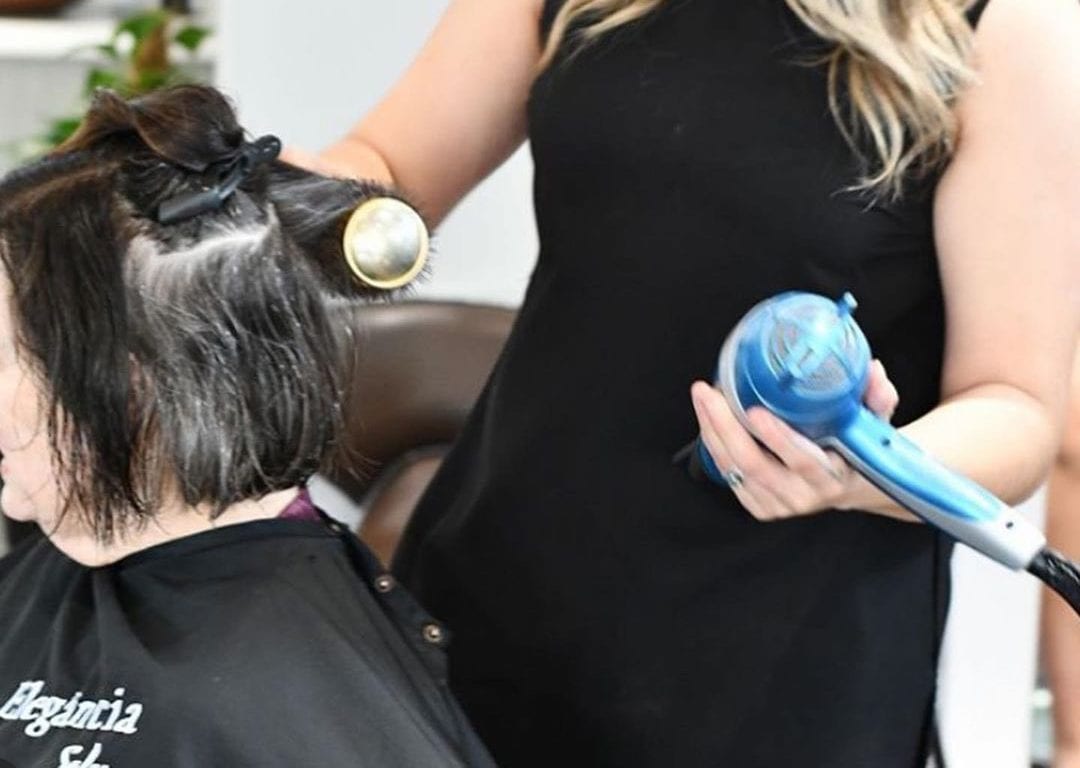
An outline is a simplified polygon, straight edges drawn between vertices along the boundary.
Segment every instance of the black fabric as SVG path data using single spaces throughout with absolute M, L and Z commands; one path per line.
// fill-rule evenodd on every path
M 975 0 L 969 8 L 967 12 L 967 16 L 969 21 L 974 28 L 978 23 L 990 0 Z
M 422 501 L 402 544 L 395 569 L 431 610 L 455 629 L 450 682 L 500 766 L 522 766 L 911 768 L 922 765 L 929 749 L 937 656 L 947 603 L 949 542 L 929 528 L 850 511 L 764 524 L 750 518 L 727 489 L 694 482 L 670 457 L 697 434 L 688 392 L 692 380 L 712 377 L 721 342 L 737 320 L 757 301 L 793 288 L 837 296 L 850 289 L 860 302 L 857 318 L 903 396 L 895 423 L 910 422 L 938 403 L 945 318 L 930 216 L 934 178 L 911 184 L 903 202 L 877 205 L 845 189 L 856 180 L 857 166 L 828 109 L 824 73 L 805 62 L 824 49 L 781 0 L 673 0 L 646 17 L 557 62 L 536 81 L 528 107 L 541 251 L 516 326 L 463 434 Z M 549 25 L 560 2 L 548 2 L 543 23 Z
M 82 568 L 43 539 L 23 545 L 0 562 L 0 763 L 22 768 L 69 766 L 125 768 L 166 768 L 344 766 L 488 766 L 493 765 L 446 689 L 444 650 L 422 636 L 432 620 L 398 585 L 383 593 L 370 587 L 381 574 L 375 559 L 339 523 L 267 520 L 222 528 L 153 547 L 105 568 Z
M 12 548 L 28 538 L 40 535 L 40 529 L 36 525 L 14 521 L 7 518 L 3 518 L 2 522 L 8 548 Z

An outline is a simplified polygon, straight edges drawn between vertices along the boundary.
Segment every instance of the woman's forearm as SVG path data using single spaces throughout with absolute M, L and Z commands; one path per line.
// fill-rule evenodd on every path
M 1046 474 L 1053 457 L 1058 434 L 1054 418 L 1043 403 L 1016 388 L 1001 383 L 973 388 L 950 398 L 921 418 L 904 427 L 900 431 L 945 466 L 975 481 L 1009 504 L 1019 503 L 1036 490 Z M 908 520 L 915 519 L 898 504 L 865 480 L 860 479 L 855 482 L 845 507 L 867 511 Z
M 1058 752 L 1069 752 L 1080 766 L 1080 623 L 1071 609 L 1056 595 L 1044 590 L 1041 639 L 1044 665 L 1049 686 L 1054 696 L 1055 739 Z M 1071 439 L 1052 473 L 1048 498 L 1047 536 L 1051 546 L 1072 558 L 1080 558 L 1080 439 L 1070 434 Z M 1071 428 L 1080 428 L 1080 423 L 1074 423 Z
M 333 175 L 369 179 L 393 186 L 396 180 L 385 157 L 369 142 L 356 133 L 350 133 L 349 135 L 320 152 L 317 156 L 320 169 Z

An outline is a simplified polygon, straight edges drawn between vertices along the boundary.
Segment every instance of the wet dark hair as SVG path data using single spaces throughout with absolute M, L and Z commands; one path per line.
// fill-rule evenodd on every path
M 152 518 L 166 493 L 177 492 L 187 504 L 209 503 L 217 514 L 229 504 L 299 484 L 332 460 L 342 427 L 341 332 L 330 305 L 371 295 L 348 272 L 339 246 L 346 218 L 361 200 L 389 192 L 372 184 L 320 177 L 278 161 L 254 171 L 220 209 L 166 226 L 156 221 L 161 202 L 205 188 L 210 173 L 238 157 L 246 138 L 227 99 L 211 87 L 181 86 L 127 101 L 108 91 L 99 92 L 80 130 L 56 152 L 0 180 L 0 258 L 13 287 L 12 320 L 18 351 L 39 374 L 48 400 L 42 404 L 66 513 L 74 505 L 103 542 Z

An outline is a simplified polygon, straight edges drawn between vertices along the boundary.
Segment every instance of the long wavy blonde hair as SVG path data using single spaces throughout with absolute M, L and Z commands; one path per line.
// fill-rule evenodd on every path
M 879 197 L 894 198 L 901 194 L 904 179 L 940 166 L 952 154 L 959 129 L 953 108 L 957 96 L 974 78 L 968 62 L 973 32 L 963 13 L 974 0 L 785 0 L 793 12 L 816 34 L 833 45 L 816 63 L 827 67 L 829 106 L 843 135 L 863 164 L 864 172 L 852 188 L 867 190 Z M 585 44 L 616 28 L 646 16 L 668 0 L 566 0 L 553 21 L 540 66 L 546 69 L 573 28 L 577 39 Z

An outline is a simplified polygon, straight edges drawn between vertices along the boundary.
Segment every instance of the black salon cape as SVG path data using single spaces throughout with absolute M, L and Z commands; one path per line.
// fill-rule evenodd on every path
M 106 568 L 86 568 L 72 561 L 45 540 L 26 543 L 0 562 L 0 767 L 163 768 L 357 766 L 414 768 L 494 765 L 446 691 L 444 649 L 448 636 L 401 588 L 386 578 L 374 557 L 340 524 L 277 519 L 229 526 L 147 549 Z

